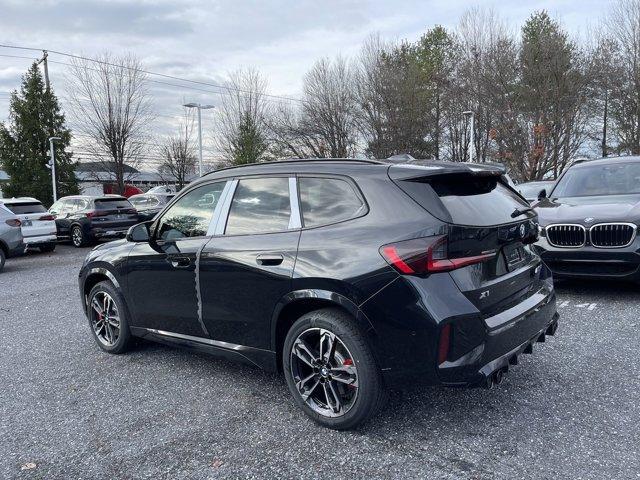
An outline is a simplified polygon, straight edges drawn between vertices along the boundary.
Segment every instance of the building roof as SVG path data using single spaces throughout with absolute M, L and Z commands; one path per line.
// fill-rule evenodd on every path
M 107 161 L 90 161 L 86 162 L 79 162 L 76 167 L 75 172 L 100 172 L 111 171 L 115 170 L 115 162 Z M 123 170 L 125 174 L 137 173 L 139 170 L 129 165 L 125 164 L 123 166 Z

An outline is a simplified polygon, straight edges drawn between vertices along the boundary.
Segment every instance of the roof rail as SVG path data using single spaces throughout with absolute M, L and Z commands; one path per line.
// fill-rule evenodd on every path
M 307 159 L 296 158 L 284 159 L 265 162 L 257 162 L 225 167 L 207 172 L 202 177 L 215 173 L 226 170 L 246 167 L 278 164 L 299 163 L 326 162 L 349 162 L 365 164 L 383 164 L 386 163 L 378 160 L 368 159 L 342 158 L 309 158 Z

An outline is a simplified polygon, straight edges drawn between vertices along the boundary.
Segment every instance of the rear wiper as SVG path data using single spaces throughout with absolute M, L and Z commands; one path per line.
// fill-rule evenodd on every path
M 511 218 L 515 218 L 526 213 L 530 211 L 534 211 L 535 210 L 531 207 L 526 207 L 528 208 L 520 209 L 516 208 L 511 214 Z

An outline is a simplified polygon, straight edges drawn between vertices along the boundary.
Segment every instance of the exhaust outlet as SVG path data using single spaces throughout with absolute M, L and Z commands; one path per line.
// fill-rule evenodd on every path
M 493 382 L 497 385 L 501 384 L 503 379 L 503 373 L 502 369 L 498 370 L 493 374 Z

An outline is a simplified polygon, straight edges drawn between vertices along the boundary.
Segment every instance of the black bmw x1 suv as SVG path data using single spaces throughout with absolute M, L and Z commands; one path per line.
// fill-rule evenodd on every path
M 555 332 L 558 318 L 551 273 L 529 246 L 537 239 L 538 223 L 527 202 L 508 186 L 499 169 L 468 164 L 436 163 L 397 165 L 375 161 L 345 160 L 309 160 L 276 162 L 225 169 L 204 176 L 179 193 L 152 221 L 131 228 L 125 239 L 98 246 L 88 255 L 79 275 L 80 293 L 97 344 L 109 353 L 123 353 L 136 336 L 238 359 L 268 370 L 282 370 L 296 403 L 316 422 L 335 429 L 351 428 L 373 415 L 384 403 L 387 389 L 419 384 L 491 386 L 536 342 Z

